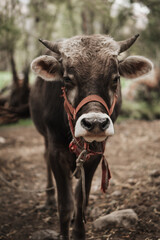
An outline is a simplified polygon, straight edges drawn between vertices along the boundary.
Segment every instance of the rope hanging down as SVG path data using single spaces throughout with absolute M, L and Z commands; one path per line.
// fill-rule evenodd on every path
M 69 102 L 67 98 L 66 91 L 65 87 L 62 87 L 62 95 L 64 99 L 64 107 L 68 117 L 69 124 L 73 139 L 70 144 L 69 147 L 70 151 L 76 154 L 77 158 L 81 153 L 84 149 L 85 150 L 87 151 L 86 156 L 85 155 L 86 160 L 90 158 L 90 156 L 97 155 L 102 155 L 102 175 L 101 188 L 104 194 L 108 186 L 109 180 L 111 177 L 107 161 L 104 155 L 104 152 L 105 140 L 102 144 L 103 152 L 97 152 L 90 150 L 89 145 L 89 143 L 84 142 L 83 146 L 80 138 L 75 138 L 74 133 L 74 129 L 73 122 L 76 118 L 76 115 L 81 108 L 86 104 L 89 102 L 96 101 L 102 104 L 107 111 L 110 117 L 112 115 L 117 99 L 117 94 L 114 95 L 113 103 L 112 104 L 110 108 L 110 110 L 104 100 L 99 96 L 97 95 L 90 95 L 85 98 L 80 102 L 76 108 L 73 107 Z
M 91 156 L 100 155 L 102 156 L 102 175 L 101 186 L 101 190 L 105 193 L 107 188 L 109 184 L 109 180 L 111 176 L 107 161 L 104 155 L 104 152 L 105 140 L 102 144 L 102 146 L 103 152 L 96 152 L 91 150 L 89 145 L 90 144 L 84 141 L 83 144 L 80 138 L 76 138 L 74 134 L 74 125 L 73 123 L 76 118 L 76 115 L 83 106 L 89 102 L 96 101 L 102 104 L 107 111 L 110 117 L 113 112 L 117 100 L 117 96 L 115 93 L 114 98 L 114 99 L 110 109 L 108 107 L 104 100 L 99 96 L 97 95 L 90 95 L 82 100 L 75 109 L 69 102 L 66 95 L 66 90 L 64 86 L 62 89 L 63 94 L 62 95 L 64 98 L 64 108 L 67 114 L 70 129 L 73 138 L 69 146 L 70 151 L 74 153 L 77 157 L 76 164 L 76 168 L 72 176 L 76 176 L 77 174 L 81 173 L 82 189 L 82 195 L 83 199 L 82 208 L 82 214 L 84 222 L 86 222 L 85 219 L 85 213 L 86 199 L 85 178 L 85 173 L 83 165 L 85 161 L 91 157 Z
M 88 156 L 87 150 L 83 149 L 85 150 L 82 150 L 78 157 L 76 161 L 76 168 L 71 177 L 76 176 L 77 172 L 79 177 L 79 173 L 81 174 L 82 188 L 82 195 L 83 199 L 82 208 L 82 213 L 84 221 L 85 222 L 86 222 L 85 218 L 85 214 L 86 200 L 85 180 L 85 173 L 83 165 L 86 159 L 87 154 Z M 109 172 L 108 164 L 104 156 L 102 156 L 102 174 L 101 189 L 104 193 L 106 189 L 107 189 L 109 184 L 109 180 L 111 177 L 110 170 Z
M 82 187 L 82 195 L 83 199 L 82 208 L 82 213 L 84 222 L 86 223 L 85 214 L 84 215 L 86 203 L 86 197 L 85 182 L 85 173 L 83 165 L 84 161 L 84 159 L 82 158 L 87 152 L 86 150 L 82 150 L 82 151 L 79 155 L 76 161 L 76 168 L 72 175 L 72 177 L 75 176 L 80 170 L 81 175 Z

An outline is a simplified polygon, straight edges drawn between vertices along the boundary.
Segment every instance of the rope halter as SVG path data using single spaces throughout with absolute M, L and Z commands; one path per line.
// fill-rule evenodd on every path
M 63 93 L 62 95 L 64 99 L 64 108 L 67 114 L 70 128 L 72 135 L 73 138 L 69 146 L 70 151 L 76 154 L 78 160 L 80 158 L 78 158 L 82 151 L 86 150 L 84 155 L 82 156 L 86 160 L 95 155 L 102 155 L 102 175 L 101 186 L 101 190 L 105 193 L 108 186 L 109 180 L 111 176 L 106 158 L 104 156 L 105 145 L 105 141 L 103 142 L 102 143 L 102 147 L 103 151 L 102 152 L 98 152 L 92 151 L 89 147 L 89 143 L 85 142 L 82 144 L 80 138 L 76 138 L 74 134 L 74 126 L 73 122 L 76 118 L 77 114 L 81 108 L 85 105 L 90 102 L 98 102 L 102 104 L 106 110 L 109 116 L 111 116 L 113 112 L 117 99 L 117 94 L 114 95 L 113 103 L 109 109 L 106 103 L 100 96 L 96 95 L 90 95 L 86 97 L 80 102 L 76 108 L 73 107 L 69 102 L 66 94 L 66 90 L 65 87 L 62 87 L 62 91 Z M 74 171 L 77 172 L 77 170 Z

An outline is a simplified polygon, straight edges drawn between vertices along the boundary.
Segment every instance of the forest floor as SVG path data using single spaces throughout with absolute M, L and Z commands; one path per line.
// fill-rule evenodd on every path
M 86 218 L 87 218 L 86 230 L 87 232 L 87 239 L 124 240 L 156 240 L 160 239 L 160 174 L 157 174 L 160 169 L 160 121 L 156 120 L 151 122 L 130 120 L 115 124 L 115 135 L 109 139 L 107 147 L 107 157 L 112 176 L 109 187 L 106 194 L 102 194 L 100 190 L 101 172 L 100 166 L 97 170 L 93 180 L 88 209 Z M 50 210 L 41 211 L 37 209 L 45 203 L 45 192 L 38 193 L 36 190 L 44 189 L 46 185 L 46 169 L 45 162 L 43 158 L 44 148 L 43 139 L 37 132 L 33 126 L 18 126 L 14 127 L 0 127 L 0 240 L 29 240 L 34 232 L 43 229 L 51 229 L 59 232 L 58 218 L 57 213 Z M 105 215 L 114 211 L 131 208 L 138 214 L 138 223 L 134 226 L 128 229 L 121 228 L 107 229 L 98 232 L 94 229 L 92 224 L 94 220 L 100 216 Z

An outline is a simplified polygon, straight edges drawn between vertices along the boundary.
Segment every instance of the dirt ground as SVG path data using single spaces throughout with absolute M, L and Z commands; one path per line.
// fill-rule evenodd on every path
M 157 173 L 160 171 L 160 121 L 156 120 L 151 122 L 130 120 L 115 125 L 115 136 L 109 139 L 107 147 L 107 156 L 112 176 L 109 188 L 106 194 L 102 194 L 100 190 L 101 172 L 100 167 L 94 176 L 87 215 L 87 222 L 86 226 L 87 232 L 87 239 L 123 240 L 156 240 L 160 239 L 160 174 Z M 49 210 L 38 210 L 39 206 L 45 204 L 45 192 L 40 193 L 35 191 L 44 189 L 46 185 L 46 168 L 43 156 L 44 149 L 43 140 L 32 125 L 27 127 L 10 127 L 0 128 L 0 240 L 30 240 L 33 232 L 43 229 L 52 229 L 59 232 L 57 212 Z M 137 224 L 131 228 L 127 229 L 121 228 L 108 229 L 98 232 L 93 228 L 92 223 L 97 217 L 110 213 L 114 211 L 128 208 L 132 208 L 137 214 L 139 219 Z

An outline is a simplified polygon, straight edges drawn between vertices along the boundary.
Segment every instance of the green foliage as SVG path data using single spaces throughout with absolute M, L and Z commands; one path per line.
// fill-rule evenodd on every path
M 159 22 L 160 10 L 160 1 L 158 0 L 137 0 L 131 2 L 139 2 L 143 4 L 148 7 L 149 11 L 150 11 L 148 15 L 148 23 L 147 28 L 142 31 L 141 36 L 141 42 L 139 50 L 140 53 L 142 54 L 142 53 L 150 57 L 153 57 L 151 58 L 156 60 L 155 61 L 157 64 L 160 60 L 160 40 L 159 42 L 160 36 L 160 26 Z
M 18 1 L 13 0 L 13 2 L 8 0 L 6 0 L 4 6 L 3 4 L 0 8 L 0 50 L 4 50 L 5 49 L 8 51 L 13 52 L 16 46 L 16 43 L 17 41 L 20 37 L 21 32 L 19 27 L 16 22 L 16 14 L 18 14 L 18 8 L 14 9 L 15 5 L 18 5 Z
M 0 89 L 6 86 L 11 83 L 11 77 L 12 77 L 10 72 L 0 71 Z
M 9 85 L 12 84 L 11 78 L 12 80 L 12 76 L 11 72 L 7 71 L 0 71 L 0 89 L 4 88 L 4 87 Z M 30 73 L 30 84 L 33 84 L 35 80 L 35 75 L 32 73 Z
M 122 89 L 127 87 L 129 85 L 131 85 L 129 84 L 133 81 L 131 80 L 126 80 L 126 79 L 122 77 L 120 78 L 121 86 Z
M 121 117 L 125 118 L 138 119 L 152 120 L 158 118 L 160 118 L 160 101 L 158 102 L 154 102 L 150 104 L 144 101 L 134 102 L 136 101 L 130 102 L 132 101 L 123 100 L 122 108 L 121 113 Z
M 78 34 L 89 34 L 100 33 L 112 35 L 115 39 L 120 40 L 138 32 L 135 26 L 136 18 L 133 13 L 133 3 L 139 2 L 146 6 L 150 9 L 148 26 L 141 34 L 141 41 L 136 44 L 138 47 L 133 47 L 131 51 L 135 50 L 138 54 L 146 52 L 146 55 L 151 56 L 157 59 L 158 50 L 160 36 L 159 13 L 159 0 L 139 0 L 137 1 L 131 0 L 126 3 L 119 5 L 119 9 L 116 16 L 112 16 L 111 13 L 112 8 L 116 1 L 114 0 L 84 0 L 80 1 L 76 0 L 44 0 L 37 0 L 25 2 L 18 0 L 5 0 L 5 4 L 0 5 L 0 50 L 6 51 L 13 50 L 16 54 L 16 60 L 21 69 L 24 65 L 28 65 L 33 58 L 41 53 L 44 49 L 38 41 L 38 38 L 41 38 L 50 40 L 54 40 L 65 37 L 69 37 Z M 128 29 L 128 33 L 126 33 L 126 29 Z
M 18 72 L 22 72 L 26 66 L 29 66 L 33 58 L 45 52 L 46 48 L 38 42 L 39 38 L 51 40 L 56 40 L 60 38 L 65 38 L 70 37 L 76 34 L 92 34 L 97 33 L 108 34 L 112 36 L 117 40 L 122 40 L 140 31 L 140 38 L 132 48 L 130 52 L 137 54 L 141 54 L 153 59 L 156 63 L 160 63 L 160 26 L 159 22 L 160 10 L 160 0 L 131 0 L 120 3 L 119 9 L 114 17 L 111 13 L 116 0 L 53 0 L 33 0 L 28 1 L 16 0 L 4 0 L 0 5 L 0 70 L 1 68 L 1 62 L 8 61 L 3 67 L 6 66 L 6 70 L 8 70 L 9 64 L 9 55 L 11 51 L 13 53 L 18 70 Z M 146 103 L 144 98 L 136 103 L 124 102 L 122 109 L 122 114 L 126 117 L 153 119 L 155 117 L 159 117 L 158 101 L 159 97 L 152 92 L 150 98 L 154 100 L 148 105 Z M 136 16 L 134 15 L 133 8 L 134 3 L 140 3 L 139 7 L 147 6 L 149 10 L 149 14 L 147 15 L 148 23 L 145 29 L 136 29 Z M 11 74 L 2 72 L 0 75 L 0 88 L 4 86 L 11 81 Z M 122 88 L 131 83 L 121 79 Z M 3 59 L 4 54 L 1 58 L 1 52 L 6 54 L 6 59 Z M 31 82 L 33 82 L 34 77 L 31 75 Z M 126 54 L 130 54 L 128 50 Z
M 21 120 L 17 121 L 19 122 L 9 124 L 3 125 L 0 126 L 1 130 L 2 128 L 15 127 L 13 128 L 18 127 L 25 127 L 33 125 L 33 123 L 31 119 L 23 119 Z

